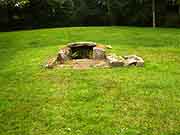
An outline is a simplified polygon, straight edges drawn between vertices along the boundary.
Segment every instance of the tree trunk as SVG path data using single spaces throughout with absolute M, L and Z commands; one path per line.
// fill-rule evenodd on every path
M 106 1 L 107 7 L 107 14 L 109 21 L 109 25 L 112 26 L 113 25 L 112 18 L 112 14 L 111 9 L 110 0 L 108 0 Z
M 156 11 L 155 4 L 155 0 L 152 0 L 152 10 L 153 22 L 153 28 L 157 27 L 156 26 Z

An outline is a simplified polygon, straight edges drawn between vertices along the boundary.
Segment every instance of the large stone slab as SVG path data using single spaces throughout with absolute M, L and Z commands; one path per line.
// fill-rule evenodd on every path
M 71 48 L 76 47 L 87 46 L 91 47 L 95 47 L 96 45 L 96 43 L 92 42 L 75 42 L 73 43 L 69 43 L 67 46 Z

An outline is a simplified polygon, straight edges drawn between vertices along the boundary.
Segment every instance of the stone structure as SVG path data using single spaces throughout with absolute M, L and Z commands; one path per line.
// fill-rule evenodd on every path
M 54 66 L 59 64 L 62 65 L 66 63 L 68 61 L 72 61 L 76 60 L 77 62 L 79 61 L 86 60 L 86 59 L 91 61 L 91 63 L 95 63 L 96 64 L 92 66 L 95 67 L 99 67 L 101 64 L 102 66 L 103 67 L 116 67 L 131 66 L 133 65 L 138 66 L 142 66 L 144 65 L 144 61 L 142 58 L 135 55 L 131 55 L 122 57 L 120 56 L 116 56 L 115 54 L 111 55 L 107 55 L 106 52 L 106 48 L 109 49 L 113 48 L 110 46 L 105 46 L 97 44 L 93 42 L 76 42 L 74 43 L 69 43 L 67 46 L 67 47 L 60 49 L 56 58 L 51 59 L 45 66 L 45 67 L 49 68 L 53 68 Z M 86 65 L 90 65 L 91 64 L 87 64 L 85 61 Z M 93 62 L 94 61 L 96 62 Z M 81 64 L 82 66 L 82 63 Z

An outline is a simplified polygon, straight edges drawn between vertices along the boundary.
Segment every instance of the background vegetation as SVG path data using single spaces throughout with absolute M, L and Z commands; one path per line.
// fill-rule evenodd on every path
M 155 14 L 157 26 L 180 26 L 180 4 L 179 0 L 0 0 L 0 26 L 1 30 L 23 29 L 27 29 L 45 27 L 53 27 L 62 26 L 60 27 L 69 26 L 78 26 L 101 25 L 126 25 L 147 26 L 151 26 L 153 22 L 152 21 L 152 13 L 153 3 L 154 1 L 156 14 Z

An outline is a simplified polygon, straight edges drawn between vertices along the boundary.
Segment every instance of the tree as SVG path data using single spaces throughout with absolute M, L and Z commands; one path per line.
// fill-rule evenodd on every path
M 74 8 L 74 4 L 73 0 L 47 0 L 47 9 L 45 9 L 49 11 L 48 14 L 50 17 L 54 22 L 51 22 L 55 24 L 56 23 L 58 25 L 68 25 L 70 24 L 73 13 Z
M 178 13 L 180 16 L 180 0 L 177 0 L 176 3 L 178 6 Z
M 152 0 L 152 10 L 153 22 L 153 28 L 157 27 L 156 26 L 156 11 L 155 4 L 155 0 Z
M 180 4 L 180 0 L 0 0 L 0 27 L 12 29 L 17 28 L 17 29 L 28 28 L 50 27 L 69 26 L 76 26 L 99 25 L 126 25 L 145 26 L 149 26 L 151 25 L 155 28 L 157 25 L 162 26 L 179 26 Z
M 118 6 L 119 10 L 121 8 L 120 5 L 123 4 L 122 0 L 97 0 L 97 5 L 99 5 L 105 9 L 106 10 L 104 10 L 109 22 L 109 25 L 114 25 L 115 23 L 114 18 L 115 20 L 115 15 L 117 11 L 116 10 Z
M 157 0 L 151 0 L 152 6 L 151 4 L 152 10 L 152 23 L 154 29 L 156 26 L 156 3 L 155 5 L 156 1 Z M 138 0 L 140 3 L 149 2 L 149 0 Z

